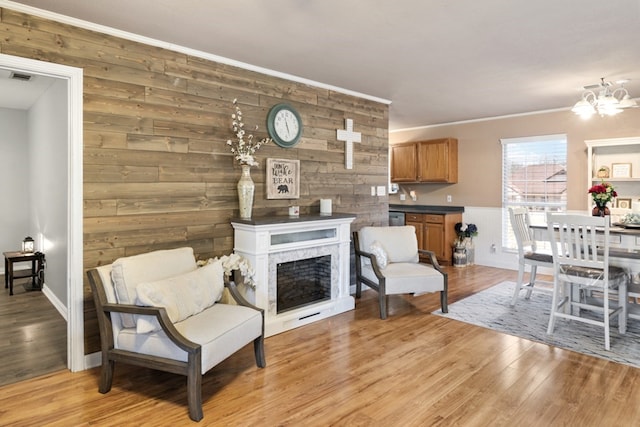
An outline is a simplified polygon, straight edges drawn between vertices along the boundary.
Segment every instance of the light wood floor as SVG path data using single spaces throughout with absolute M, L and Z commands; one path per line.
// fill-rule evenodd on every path
M 267 368 L 259 369 L 255 366 L 252 347 L 248 346 L 216 367 L 203 378 L 204 419 L 199 425 L 246 426 L 555 426 L 640 426 L 640 370 L 513 337 L 429 314 L 439 308 L 438 295 L 390 297 L 390 317 L 385 322 L 379 319 L 374 292 L 368 291 L 352 311 L 266 339 Z M 0 424 L 21 426 L 42 425 L 66 426 L 191 425 L 187 414 L 185 380 L 179 376 L 121 365 L 116 367 L 113 389 L 105 396 L 97 392 L 98 368 L 79 373 L 60 372 L 0 388 Z M 485 267 L 475 266 L 462 269 L 450 268 L 450 300 L 454 301 L 504 280 L 515 280 L 515 272 Z
M 0 293 L 0 386 L 64 369 L 67 365 L 67 357 L 66 322 L 42 292 L 25 292 L 23 285 L 29 279 L 19 279 L 14 281 L 14 295 L 9 296 L 9 289 L 4 289 L 4 276 L 0 275 L 2 286 Z

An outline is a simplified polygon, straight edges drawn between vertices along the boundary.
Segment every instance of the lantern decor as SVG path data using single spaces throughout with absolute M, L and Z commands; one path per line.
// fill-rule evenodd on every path
M 22 241 L 22 252 L 25 253 L 33 253 L 34 251 L 34 239 L 28 236 Z

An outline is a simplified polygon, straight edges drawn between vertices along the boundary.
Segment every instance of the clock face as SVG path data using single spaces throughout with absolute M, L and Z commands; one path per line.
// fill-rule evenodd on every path
M 291 142 L 297 136 L 299 129 L 299 123 L 295 115 L 291 111 L 286 109 L 281 109 L 283 110 L 278 111 L 275 117 L 274 124 L 274 128 L 276 133 L 283 141 L 287 142 Z
M 271 108 L 267 118 L 267 126 L 269 134 L 276 144 L 282 147 L 287 148 L 291 147 L 298 143 L 302 133 L 302 123 L 299 115 L 294 108 L 286 104 L 279 104 Z

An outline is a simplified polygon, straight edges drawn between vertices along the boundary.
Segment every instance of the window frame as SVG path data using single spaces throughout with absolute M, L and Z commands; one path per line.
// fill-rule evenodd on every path
M 511 227 L 508 208 L 519 206 L 525 207 L 531 211 L 530 215 L 531 223 L 535 225 L 544 225 L 546 221 L 546 211 L 565 211 L 567 206 L 566 189 L 567 178 L 566 180 L 568 143 L 566 134 L 547 135 L 509 138 L 501 138 L 502 152 L 502 237 L 501 246 L 503 252 L 517 252 L 516 242 Z M 554 165 L 564 164 L 563 173 L 558 174 L 559 170 L 547 176 L 543 182 L 544 193 L 537 193 L 545 199 L 560 197 L 560 200 L 548 201 L 530 201 L 530 193 L 524 192 L 525 200 L 521 201 L 513 201 L 509 189 L 516 187 L 511 179 L 512 169 L 512 163 L 506 161 L 509 155 L 508 148 L 519 145 L 521 149 L 524 144 L 535 144 L 554 144 L 552 150 L 540 150 L 540 152 L 550 152 L 554 155 L 559 154 L 561 158 L 543 163 L 547 168 Z M 564 188 L 562 192 L 550 193 L 549 191 L 553 182 L 564 182 Z M 523 182 L 527 188 L 529 183 L 541 183 L 537 179 L 524 179 L 518 182 Z M 527 160 L 526 154 L 523 158 L 523 163 L 526 167 L 537 164 Z M 563 176 L 562 180 L 546 180 L 554 175 L 558 177 Z

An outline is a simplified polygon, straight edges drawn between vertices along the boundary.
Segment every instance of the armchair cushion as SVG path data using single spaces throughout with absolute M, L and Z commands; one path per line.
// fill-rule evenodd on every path
M 205 373 L 214 366 L 228 357 L 249 342 L 262 334 L 262 316 L 259 311 L 239 305 L 215 304 L 205 310 L 180 322 L 173 324 L 179 333 L 189 340 L 202 346 L 201 374 Z M 162 330 L 155 331 L 145 334 L 138 334 L 135 328 L 125 328 L 117 336 L 116 349 L 151 355 L 186 362 L 188 358 L 188 354 L 173 344 Z
M 396 226 L 392 227 L 362 227 L 359 232 L 361 241 L 360 244 L 361 249 L 366 251 L 376 241 L 380 242 L 383 246 L 387 254 L 389 263 L 405 262 L 412 263 L 418 263 L 419 259 L 417 241 L 414 226 Z
M 156 281 L 139 283 L 136 288 L 137 297 L 136 304 L 143 306 L 165 307 L 170 320 L 174 323 L 179 322 L 206 309 L 220 300 L 224 288 L 223 273 L 221 261 L 216 261 L 195 270 L 176 276 Z M 146 333 L 162 329 L 155 316 L 136 315 L 136 328 L 138 333 Z
M 385 278 L 386 288 L 386 294 L 401 294 L 410 293 L 416 295 L 424 293 L 440 291 L 444 290 L 444 275 L 430 265 L 415 263 L 391 263 L 381 271 Z M 371 266 L 362 268 L 362 275 L 368 279 L 377 282 L 377 279 Z
M 191 246 L 168 250 L 161 250 L 117 259 L 112 265 L 111 278 L 113 282 L 118 304 L 135 304 L 137 294 L 136 289 L 137 285 L 142 282 L 154 281 L 186 273 L 197 268 L 195 257 Z M 122 313 L 120 316 L 124 327 L 136 327 L 136 321 L 131 314 Z

